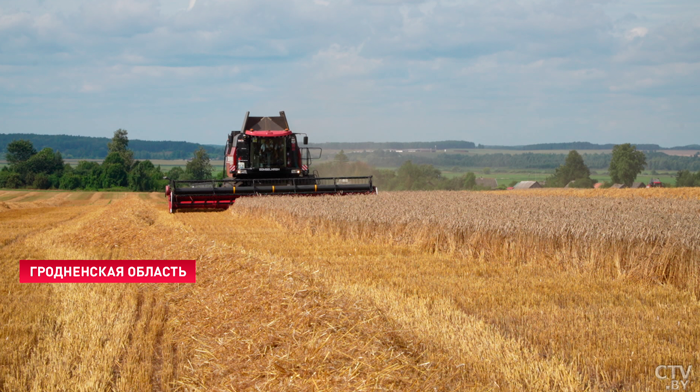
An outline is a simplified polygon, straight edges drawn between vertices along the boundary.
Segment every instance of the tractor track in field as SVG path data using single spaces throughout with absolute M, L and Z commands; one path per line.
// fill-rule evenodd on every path
M 37 192 L 27 192 L 29 193 L 24 193 L 15 197 L 4 200 L 7 202 L 11 202 L 13 203 L 22 201 L 22 200 L 36 195 L 40 193 Z
M 65 211 L 65 207 L 43 207 L 41 208 L 11 209 L 4 210 L 4 214 L 0 215 L 0 228 L 5 228 L 1 226 L 7 221 L 11 222 L 24 221 L 29 217 L 36 217 L 41 223 L 30 231 L 25 232 L 15 231 L 15 235 L 8 239 L 2 239 L 2 247 L 8 246 L 20 242 L 29 236 L 38 234 L 68 223 L 81 216 L 86 211 L 80 210 L 76 210 L 75 214 L 71 215 L 67 218 L 54 221 L 46 220 L 47 215 L 60 210 Z M 9 216 L 14 213 L 16 216 Z
M 19 285 L 8 292 L 14 293 L 0 301 L 0 309 L 20 308 L 22 303 L 33 303 L 32 313 L 41 321 L 28 323 L 21 335 L 14 338 L 20 347 L 31 347 L 20 368 L 28 367 L 35 369 L 25 373 L 16 369 L 0 372 L 0 383 L 8 390 L 52 390 L 60 386 L 70 389 L 80 388 L 89 385 L 102 385 L 114 390 L 162 390 L 161 385 L 149 384 L 140 374 L 138 358 L 143 350 L 153 353 L 161 350 L 160 340 L 144 345 L 144 338 L 165 322 L 156 315 L 163 305 L 156 301 L 154 287 L 150 285 L 125 286 L 127 295 L 120 291 L 101 293 L 104 289 L 118 285 L 62 284 L 38 284 L 34 285 Z M 0 222 L 7 221 L 30 222 L 30 227 L 8 239 L 3 247 L 3 271 L 7 284 L 15 285 L 19 259 L 109 259 L 111 254 L 98 245 L 77 242 L 63 234 L 73 232 L 78 228 L 90 227 L 93 223 L 112 219 L 114 208 L 106 206 L 74 206 L 15 209 L 0 215 Z M 109 375 L 90 369 L 90 356 L 71 364 L 71 356 L 60 352 L 54 353 L 52 347 L 88 346 L 94 350 L 114 339 L 126 339 L 123 346 L 117 345 L 122 352 L 110 368 Z M 98 335 L 89 332 L 80 334 L 80 328 L 101 329 L 114 322 L 120 323 L 122 331 L 131 331 L 122 335 L 113 335 L 108 329 Z M 161 378 L 157 373 L 162 367 L 162 355 L 152 355 L 151 366 L 157 372 L 147 378 L 158 382 Z M 90 307 L 92 303 L 114 297 L 104 309 Z M 106 238 L 113 234 L 110 225 L 102 225 L 100 234 Z M 96 311 L 91 317 L 75 312 L 75 308 Z M 135 385 L 125 388 L 124 379 L 137 380 Z M 64 379 L 42 376 L 62 372 Z M 74 372 L 75 366 L 88 368 L 87 373 Z M 61 219 L 51 220 L 58 213 L 69 214 Z M 0 349 L 0 363 L 6 363 L 5 354 Z M 136 294 L 138 298 L 132 302 L 129 292 Z M 17 379 L 10 374 L 23 375 Z M 4 333 L 0 323 L 0 337 Z M 53 325 L 61 325 L 58 330 Z

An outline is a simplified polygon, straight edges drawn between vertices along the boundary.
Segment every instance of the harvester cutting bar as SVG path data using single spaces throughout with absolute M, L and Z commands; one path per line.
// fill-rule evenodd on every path
M 293 178 L 279 179 L 225 180 L 171 181 L 171 185 L 166 190 L 166 195 L 170 201 L 170 211 L 174 212 L 179 209 L 188 208 L 199 208 L 226 209 L 239 197 L 263 195 L 303 195 L 307 196 L 324 195 L 367 194 L 376 193 L 377 189 L 372 183 L 372 176 L 364 177 Z

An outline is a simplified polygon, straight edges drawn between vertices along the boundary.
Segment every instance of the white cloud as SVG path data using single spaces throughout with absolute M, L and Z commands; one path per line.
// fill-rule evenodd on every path
M 73 15 L 72 21 L 90 32 L 120 36 L 130 36 L 151 31 L 161 23 L 161 15 L 159 10 L 160 4 L 158 0 L 97 0 L 83 3 L 79 14 Z
M 321 50 L 312 57 L 311 67 L 313 67 L 318 78 L 331 78 L 354 77 L 368 74 L 382 65 L 382 60 L 363 57 L 361 53 L 363 45 L 344 48 L 337 44 L 333 44 L 326 49 Z
M 186 116 L 218 120 L 210 126 L 227 128 L 238 121 L 232 111 L 285 109 L 309 128 L 320 122 L 337 124 L 332 118 L 361 115 L 354 125 L 402 124 L 402 133 L 391 134 L 396 127 L 388 126 L 383 140 L 421 139 L 431 116 L 460 119 L 462 126 L 434 138 L 471 138 L 479 142 L 552 141 L 560 128 L 589 132 L 598 113 L 627 101 L 623 116 L 635 116 L 635 120 L 616 119 L 618 124 L 657 123 L 648 109 L 660 96 L 687 110 L 679 114 L 689 125 L 698 120 L 683 97 L 697 96 L 700 79 L 700 21 L 688 4 L 671 1 L 655 8 L 624 0 L 602 5 L 591 1 L 564 2 L 551 0 L 450 1 L 352 0 L 109 0 L 53 2 L 26 0 L 21 7 L 0 5 L 0 101 L 22 106 L 26 112 L 54 112 L 58 120 L 69 101 L 85 118 L 121 118 L 113 113 L 128 111 L 135 122 L 169 129 L 191 139 Z M 328 140 L 351 140 L 349 128 L 342 126 L 318 131 Z M 23 120 L 0 106 L 3 119 L 21 126 Z M 91 128 L 78 117 L 70 130 Z M 25 131 L 44 132 L 27 121 Z M 379 137 L 370 128 L 365 137 Z
M 87 93 L 91 93 L 98 92 L 102 90 L 102 86 L 92 84 L 88 84 L 86 83 L 80 88 L 80 92 Z
M 630 41 L 635 39 L 636 38 L 642 38 L 646 36 L 648 32 L 648 29 L 644 27 L 636 27 L 629 30 L 625 33 L 625 38 Z

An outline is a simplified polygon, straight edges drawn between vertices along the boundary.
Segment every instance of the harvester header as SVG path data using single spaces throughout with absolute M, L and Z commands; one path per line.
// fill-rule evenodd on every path
M 228 137 L 224 153 L 225 157 L 223 169 L 228 177 L 222 180 L 189 180 L 171 181 L 166 188 L 166 195 L 169 199 L 169 207 L 171 214 L 180 209 L 205 208 L 226 209 L 240 197 L 262 195 L 303 195 L 307 196 L 324 195 L 367 194 L 376 193 L 377 189 L 372 183 L 372 177 L 318 177 L 317 173 L 310 170 L 312 160 L 320 158 L 322 152 L 321 148 L 307 147 L 309 137 L 305 134 L 291 132 L 285 113 L 280 111 L 279 116 L 261 117 L 253 117 L 247 112 L 241 130 L 231 132 Z M 303 135 L 303 146 L 299 145 L 297 135 Z

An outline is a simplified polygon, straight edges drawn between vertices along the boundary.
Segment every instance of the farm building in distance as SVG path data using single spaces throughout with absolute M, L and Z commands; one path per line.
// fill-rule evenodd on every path
M 487 188 L 494 189 L 498 188 L 498 184 L 496 179 L 494 178 L 477 178 L 476 181 L 476 185 L 482 187 Z
M 642 182 L 634 182 L 630 188 L 635 189 L 646 188 L 646 185 Z
M 522 181 L 518 183 L 513 187 L 515 190 L 522 189 L 533 189 L 542 188 L 542 186 L 539 182 L 535 181 Z
M 614 184 L 610 187 L 613 189 L 622 189 L 629 188 L 624 184 Z

